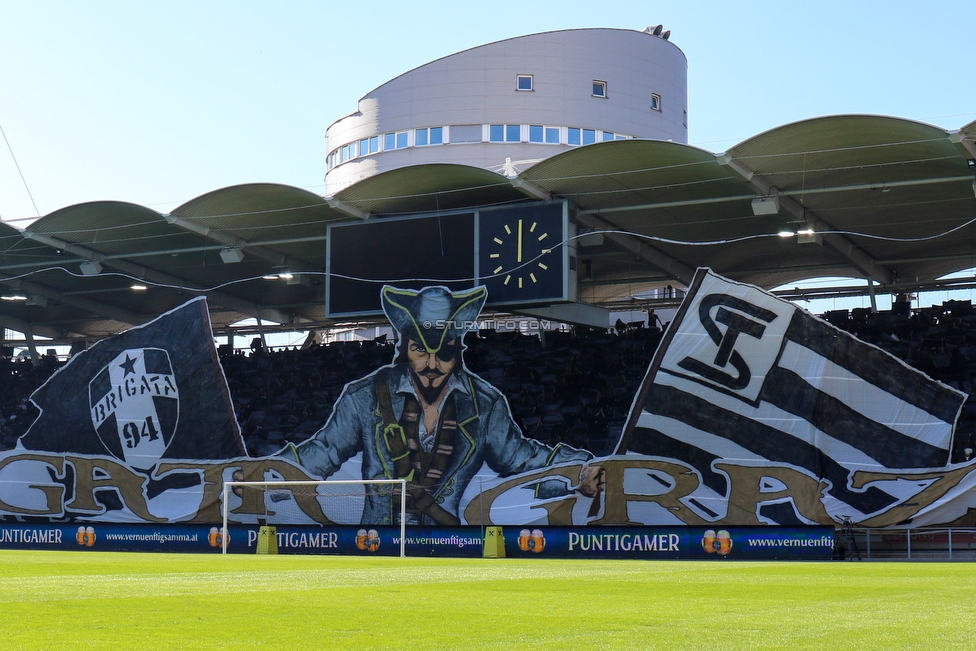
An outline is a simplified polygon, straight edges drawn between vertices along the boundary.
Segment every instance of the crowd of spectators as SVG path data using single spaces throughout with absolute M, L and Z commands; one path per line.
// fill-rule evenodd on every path
M 633 400 L 663 333 L 656 323 L 618 324 L 609 331 L 582 329 L 526 334 L 514 331 L 483 331 L 466 336 L 464 361 L 468 369 L 488 380 L 507 397 L 514 419 L 525 435 L 552 444 L 562 442 L 603 455 L 613 451 Z M 382 337 L 374 340 L 330 343 L 301 349 L 269 350 L 256 346 L 247 352 L 222 350 L 220 358 L 249 455 L 260 456 L 276 453 L 288 442 L 297 443 L 309 437 L 326 422 L 345 384 L 393 361 L 396 344 Z M 827 312 L 825 320 L 887 351 L 933 377 L 972 395 L 976 382 L 976 312 L 970 302 L 953 301 L 912 312 L 897 302 L 891 311 L 875 313 L 865 310 Z M 60 365 L 50 357 L 36 365 L 24 360 L 0 359 L 0 449 L 11 449 L 38 413 L 28 398 Z M 951 459 L 956 463 L 971 457 L 975 448 L 976 400 L 968 400 L 956 429 Z
M 13 448 L 21 435 L 25 433 L 39 413 L 37 409 L 29 399 L 34 390 L 46 381 L 61 365 L 56 357 L 44 356 L 36 366 L 27 360 L 8 357 L 0 358 L 0 450 Z

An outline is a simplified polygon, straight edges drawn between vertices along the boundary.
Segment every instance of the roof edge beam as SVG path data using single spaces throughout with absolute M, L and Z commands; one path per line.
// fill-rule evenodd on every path
M 239 248 L 267 261 L 274 265 L 291 267 L 295 262 L 288 259 L 285 255 L 254 244 L 246 240 L 235 237 L 220 230 L 198 224 L 190 220 L 167 213 L 164 218 L 169 223 L 181 229 L 201 236 L 229 248 Z M 295 267 L 295 271 L 303 270 Z
M 12 330 L 26 334 L 26 329 L 32 329 L 35 334 L 53 339 L 62 339 L 73 334 L 79 336 L 83 336 L 79 333 L 71 332 L 67 332 L 42 325 L 35 324 L 31 324 L 18 318 L 7 315 L 0 314 L 0 327 L 8 328 Z
M 530 182 L 520 178 L 514 178 L 509 181 L 513 187 L 532 197 L 545 201 L 551 198 L 552 193 L 545 190 Z
M 133 263 L 126 259 L 110 258 L 99 252 L 46 235 L 25 230 L 24 236 L 47 245 L 67 251 L 86 259 L 102 262 L 119 270 L 129 276 L 161 285 L 169 285 L 208 296 L 215 302 L 231 310 L 252 318 L 260 318 L 278 323 L 293 323 L 295 320 L 274 308 L 262 308 L 252 302 L 218 291 L 204 289 L 182 278 L 172 276 L 164 272 Z
M 976 140 L 970 138 L 964 133 L 960 131 L 954 131 L 949 134 L 950 142 L 954 145 L 967 156 L 976 159 Z
M 673 278 L 689 286 L 695 276 L 695 271 L 681 262 L 648 245 L 636 236 L 617 232 L 608 232 L 603 234 L 613 242 L 652 265 L 660 269 Z M 578 215 L 578 219 L 586 225 L 599 230 L 620 231 L 616 226 L 596 215 L 586 215 Z
M 328 198 L 326 201 L 329 207 L 361 220 L 366 220 L 370 217 L 370 213 L 348 203 L 334 198 Z
M 734 172 L 765 196 L 778 195 L 780 207 L 798 219 L 812 224 L 817 231 L 827 231 L 836 230 L 833 226 L 805 208 L 802 203 L 783 193 L 748 167 L 727 154 L 717 157 L 718 162 Z M 828 243 L 868 278 L 876 280 L 886 285 L 895 284 L 897 276 L 893 271 L 881 265 L 845 236 L 836 234 L 825 234 L 822 239 Z
M 49 300 L 53 300 L 66 305 L 70 305 L 119 322 L 134 325 L 139 325 L 150 320 L 155 317 L 141 315 L 134 312 L 80 296 L 60 292 L 35 282 L 18 279 L 7 280 L 0 278 L 1 283 L 16 290 L 20 290 L 35 295 L 43 296 Z

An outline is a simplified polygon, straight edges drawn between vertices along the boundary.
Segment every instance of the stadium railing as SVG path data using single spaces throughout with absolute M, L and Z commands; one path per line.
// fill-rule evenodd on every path
M 838 548 L 843 547 L 842 555 L 845 560 L 858 560 L 854 551 L 859 552 L 862 560 L 933 560 L 976 561 L 976 529 L 970 528 L 881 529 L 868 529 L 853 527 L 855 548 L 851 546 L 846 537 L 841 535 L 837 536 Z

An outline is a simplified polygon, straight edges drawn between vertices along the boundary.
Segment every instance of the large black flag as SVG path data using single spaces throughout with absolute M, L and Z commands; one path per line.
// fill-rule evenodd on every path
M 922 470 L 944 469 L 948 465 L 954 425 L 966 398 L 965 394 L 933 380 L 880 349 L 860 341 L 790 303 L 752 286 L 733 282 L 701 268 L 659 348 L 632 407 L 618 450 L 676 459 L 692 467 L 700 475 L 703 489 L 688 501 L 705 517 L 714 518 L 723 512 L 728 492 L 727 478 L 715 465 L 722 461 L 757 467 L 787 465 L 827 483 L 827 512 L 856 516 L 856 521 L 883 510 L 921 489 L 914 484 L 855 489 L 850 479 L 855 471 Z
M 40 415 L 20 440 L 21 447 L 37 451 L 113 456 L 133 468 L 149 473 L 161 459 L 226 459 L 246 454 L 225 378 L 214 345 L 206 300 L 202 297 L 190 301 L 148 323 L 98 343 L 75 357 L 32 394 L 31 401 L 40 409 Z

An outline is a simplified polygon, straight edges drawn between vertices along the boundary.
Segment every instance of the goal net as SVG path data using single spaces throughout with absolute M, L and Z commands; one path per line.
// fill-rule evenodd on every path
M 406 495 L 404 479 L 383 479 L 379 480 L 270 481 L 226 481 L 223 487 L 222 514 L 222 533 L 227 533 L 229 522 L 268 525 L 358 525 L 362 527 L 398 525 L 400 529 L 400 555 L 405 557 Z M 222 542 L 223 554 L 227 551 L 227 536 L 223 535 Z M 364 509 L 368 499 L 373 508 Z

